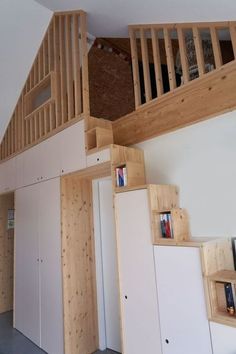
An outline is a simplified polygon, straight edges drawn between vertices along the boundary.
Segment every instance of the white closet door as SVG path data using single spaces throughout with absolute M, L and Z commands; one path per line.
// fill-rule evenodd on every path
M 117 234 L 119 250 L 118 250 L 121 293 L 122 317 L 123 341 L 123 350 L 124 354 L 142 354 L 144 353 L 161 354 L 161 346 L 157 298 L 156 289 L 155 269 L 153 249 L 151 234 L 149 208 L 147 194 L 147 189 L 116 194 L 115 198 L 116 202 Z
M 102 261 L 104 292 L 105 317 L 106 329 L 106 344 L 107 348 L 120 352 L 121 350 L 120 315 L 119 292 L 118 267 L 117 262 L 117 251 L 115 227 L 115 221 L 113 205 L 113 200 L 112 181 L 109 179 L 99 181 L 99 191 L 100 213 L 101 241 Z
M 62 283 L 61 260 L 61 244 L 60 221 L 60 179 L 56 178 L 42 183 L 40 183 L 39 204 L 39 218 L 40 222 L 39 227 L 40 259 L 40 269 L 41 319 L 41 346 L 48 354 L 63 354 L 63 324 L 62 301 Z
M 32 186 L 20 189 L 15 192 L 15 269 L 15 328 L 21 332 L 35 343 L 40 346 L 40 325 L 39 302 L 39 260 L 38 229 L 38 185 Z
M 163 349 L 163 354 L 211 354 L 212 352 L 209 325 L 207 317 L 202 276 L 200 255 L 198 248 L 188 247 L 160 246 L 155 246 L 155 253 L 156 271 L 160 318 Z

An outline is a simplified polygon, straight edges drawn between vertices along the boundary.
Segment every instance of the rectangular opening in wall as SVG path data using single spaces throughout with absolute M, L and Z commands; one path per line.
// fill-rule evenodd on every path
M 220 46 L 222 57 L 223 64 L 225 64 L 233 60 L 234 60 L 234 56 L 232 44 L 232 40 L 230 34 L 229 28 L 221 28 L 217 30 L 218 36 L 220 42 Z
M 45 77 L 42 81 L 26 94 L 24 98 L 25 112 L 25 116 L 27 117 L 28 116 L 40 107 L 47 103 L 52 99 L 53 99 L 52 88 L 52 75 L 51 73 Z

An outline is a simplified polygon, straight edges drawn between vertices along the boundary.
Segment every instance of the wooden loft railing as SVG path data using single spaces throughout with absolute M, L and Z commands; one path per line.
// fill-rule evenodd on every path
M 135 25 L 129 26 L 132 60 L 135 101 L 136 109 L 142 105 L 149 102 L 155 98 L 159 98 L 167 92 L 176 90 L 178 86 L 183 86 L 194 79 L 203 77 L 211 71 L 218 69 L 228 62 L 236 59 L 236 22 L 220 22 L 216 23 L 199 23 L 177 24 L 143 25 Z M 227 50 L 233 53 L 231 57 L 225 58 L 223 44 L 227 39 Z M 163 63 L 165 63 L 166 69 L 166 76 L 163 70 Z
M 53 17 L 28 76 L 0 147 L 0 158 L 3 160 L 35 144 L 80 119 L 82 115 L 89 115 L 88 61 L 87 35 L 86 22 L 86 14 L 82 11 L 74 11 L 76 12 L 56 13 Z

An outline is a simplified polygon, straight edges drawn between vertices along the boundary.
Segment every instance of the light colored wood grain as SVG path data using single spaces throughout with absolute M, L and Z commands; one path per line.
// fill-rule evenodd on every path
M 68 120 L 71 120 L 74 116 L 75 115 L 74 108 L 73 85 L 73 76 L 72 72 L 73 68 L 72 63 L 72 41 L 71 20 L 71 16 L 67 15 L 65 19 L 65 40 L 66 60 L 66 81 L 67 91 L 66 89 L 67 95 L 68 116 Z
M 73 17 L 73 49 L 72 53 L 73 57 L 73 64 L 74 80 L 75 100 L 75 114 L 76 116 L 82 113 L 82 107 L 81 76 L 80 72 L 81 64 L 80 59 L 79 38 L 79 32 L 78 34 L 79 28 L 79 20 L 78 22 L 79 17 L 78 14 L 74 14 Z
M 163 93 L 163 82 L 161 66 L 160 50 L 159 45 L 159 41 L 157 31 L 153 28 L 152 27 L 151 32 L 152 41 L 153 55 L 154 63 L 155 75 L 157 91 L 157 96 L 160 97 Z
M 150 80 L 150 76 L 149 61 L 147 43 L 146 34 L 144 29 L 141 29 L 140 32 L 141 49 L 142 59 L 143 72 L 144 80 L 145 94 L 145 98 L 146 102 L 149 102 L 152 98 L 151 85 Z
M 173 53 L 172 42 L 170 37 L 170 33 L 169 29 L 165 28 L 163 29 L 164 37 L 165 47 L 167 62 L 168 72 L 169 80 L 170 90 L 174 90 L 176 87 L 176 80 L 174 62 Z
M 199 76 L 202 76 L 205 72 L 205 65 L 203 52 L 202 41 L 200 34 L 199 28 L 196 26 L 194 26 L 193 29 L 193 34 L 195 49 L 197 61 Z
M 135 31 L 131 29 L 129 29 L 130 43 L 131 49 L 131 53 L 133 73 L 134 94 L 135 98 L 135 107 L 137 108 L 141 105 L 141 101 L 140 82 L 139 70 L 138 59 L 137 47 Z
M 179 25 L 177 28 L 180 55 L 182 71 L 183 79 L 184 83 L 187 83 L 189 80 L 189 69 L 187 55 L 186 43 L 183 30 Z
M 62 224 L 62 252 L 63 274 L 64 314 L 65 350 L 65 354 L 92 353 L 98 349 L 98 335 L 97 312 L 96 296 L 95 275 L 94 240 L 93 229 L 91 226 L 92 215 L 91 186 L 91 181 L 79 178 L 75 175 L 63 177 L 61 182 Z
M 234 93 L 236 89 L 236 62 L 232 62 L 225 65 L 221 68 L 209 73 L 201 78 L 188 83 L 172 92 L 168 93 L 146 105 L 144 105 L 134 112 L 113 122 L 113 131 L 115 144 L 124 145 L 131 145 L 175 130 L 207 119 L 232 110 L 236 108 L 236 102 Z
M 14 209 L 14 193 L 8 193 L 0 196 L 0 289 L 1 287 L 0 296 L 0 313 L 12 310 L 13 308 L 13 269 L 14 247 L 14 229 L 7 229 L 8 209 Z
M 82 12 L 80 14 L 80 22 L 81 38 L 82 58 L 82 84 L 83 96 L 82 94 L 83 100 L 83 111 L 86 117 L 90 115 L 90 108 L 89 87 L 89 81 L 88 60 L 88 54 L 87 33 L 87 23 L 86 14 Z
M 210 30 L 212 45 L 214 56 L 215 66 L 216 68 L 220 68 L 221 67 L 223 63 L 222 59 L 222 55 L 220 45 L 218 36 L 217 29 L 213 27 L 211 27 Z

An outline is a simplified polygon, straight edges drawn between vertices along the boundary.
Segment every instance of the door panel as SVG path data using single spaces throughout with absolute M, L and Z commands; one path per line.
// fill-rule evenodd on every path
M 158 294 L 160 317 L 163 350 L 163 354 L 212 354 L 208 320 L 207 317 L 200 258 L 199 249 L 191 247 L 155 246 L 155 253 L 156 273 Z
M 38 229 L 38 204 L 37 200 L 38 194 L 38 185 L 20 189 L 15 192 L 15 254 L 15 327 L 26 336 L 39 346 L 40 344 L 40 325 L 39 302 L 39 260 Z
M 113 204 L 112 179 L 99 181 L 99 192 L 100 214 L 101 241 L 102 263 L 103 274 L 104 294 L 105 315 L 106 331 L 106 342 L 107 348 L 112 349 L 118 352 L 121 352 L 120 323 L 119 287 L 117 257 L 117 250 L 115 229 L 115 225 Z
M 47 352 L 51 354 L 63 354 L 63 330 L 62 297 L 61 253 L 60 213 L 60 180 L 58 178 L 46 182 L 40 183 L 39 206 L 39 218 L 40 222 L 39 227 L 40 259 L 40 283 L 41 305 L 41 347 Z

